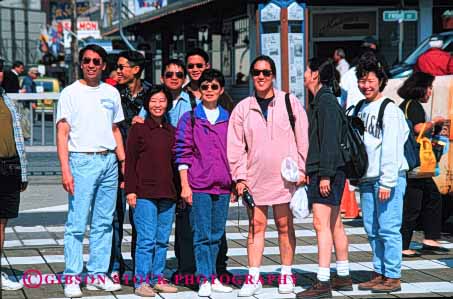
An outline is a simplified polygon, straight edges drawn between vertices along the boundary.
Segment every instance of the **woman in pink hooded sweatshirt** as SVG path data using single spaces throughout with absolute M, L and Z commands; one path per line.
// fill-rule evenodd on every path
M 235 182 L 238 195 L 242 196 L 245 188 L 251 194 L 256 205 L 251 215 L 247 247 L 248 253 L 249 278 L 245 282 L 238 296 L 251 296 L 260 292 L 262 287 L 259 269 L 261 264 L 264 247 L 264 240 L 267 223 L 268 206 L 272 206 L 275 223 L 278 230 L 283 279 L 279 281 L 279 293 L 292 293 L 294 288 L 291 269 L 295 250 L 295 236 L 292 213 L 289 207 L 290 200 L 298 185 L 305 184 L 305 165 L 308 148 L 308 123 L 306 114 L 299 100 L 294 96 L 290 94 L 290 102 L 295 121 L 294 131 L 289 120 L 289 113 L 285 103 L 285 92 L 273 88 L 273 81 L 277 75 L 274 61 L 269 56 L 259 56 L 251 63 L 250 74 L 253 79 L 255 94 L 242 100 L 235 108 L 231 114 L 228 131 L 227 153 L 232 177 Z M 285 181 L 281 174 L 281 166 L 283 159 L 290 157 L 298 163 L 299 181 L 295 183 Z

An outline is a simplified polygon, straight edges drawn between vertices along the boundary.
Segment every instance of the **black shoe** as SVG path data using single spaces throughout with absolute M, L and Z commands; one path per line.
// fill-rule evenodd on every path
M 408 254 L 402 253 L 402 256 L 408 258 L 414 258 L 421 257 L 421 254 L 417 252 L 416 253 L 410 254 Z
M 447 248 L 439 246 L 433 246 L 425 244 L 423 244 L 422 249 L 424 251 L 429 251 L 441 253 L 447 253 L 451 251 Z

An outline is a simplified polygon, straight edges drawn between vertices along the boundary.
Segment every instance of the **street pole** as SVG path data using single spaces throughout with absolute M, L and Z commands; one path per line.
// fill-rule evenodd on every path
M 399 23 L 399 46 L 398 57 L 398 61 L 400 64 L 403 60 L 403 50 L 404 32 L 404 0 L 401 0 L 401 7 Z
M 404 22 L 402 17 L 401 17 L 398 22 L 399 22 L 399 48 L 398 57 L 398 61 L 400 64 L 403 60 L 403 50 L 404 32 Z
M 71 29 L 75 34 L 75 38 L 74 35 L 71 39 L 71 44 L 72 66 L 72 70 L 71 74 L 72 78 L 71 82 L 78 80 L 79 76 L 78 52 L 78 39 L 76 38 L 77 34 L 77 19 L 76 0 L 71 0 L 72 6 L 71 25 Z

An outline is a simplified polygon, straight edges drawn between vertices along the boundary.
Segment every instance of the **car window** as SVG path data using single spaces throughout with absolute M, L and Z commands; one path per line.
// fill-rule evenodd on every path
M 429 38 L 427 38 L 407 57 L 404 61 L 404 63 L 410 65 L 414 65 L 417 61 L 418 57 L 426 51 L 429 47 Z
M 448 43 L 444 49 L 444 50 L 448 52 L 452 55 L 453 55 L 453 39 L 449 39 L 451 40 L 448 40 Z

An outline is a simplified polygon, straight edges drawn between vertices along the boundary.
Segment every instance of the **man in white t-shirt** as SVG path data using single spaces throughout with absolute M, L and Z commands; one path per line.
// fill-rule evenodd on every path
M 79 58 L 83 75 L 83 79 L 77 81 L 65 88 L 61 93 L 58 105 L 56 124 L 57 128 L 57 146 L 58 154 L 61 165 L 63 187 L 69 194 L 69 206 L 64 238 L 65 274 L 65 297 L 81 297 L 80 279 L 83 269 L 83 241 L 87 224 L 90 224 L 90 256 L 86 267 L 89 276 L 86 280 L 88 290 L 118 291 L 122 286 L 111 281 L 106 275 L 109 265 L 112 242 L 112 229 L 113 213 L 115 209 L 118 180 L 118 163 L 124 164 L 125 154 L 121 134 L 117 124 L 124 119 L 119 92 L 113 87 L 100 81 L 102 72 L 105 68 L 107 55 L 104 49 L 96 45 L 88 45 L 80 51 Z M 124 165 L 120 168 L 124 171 Z

